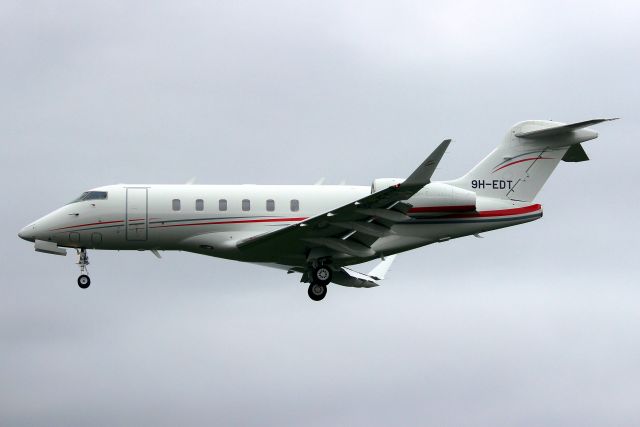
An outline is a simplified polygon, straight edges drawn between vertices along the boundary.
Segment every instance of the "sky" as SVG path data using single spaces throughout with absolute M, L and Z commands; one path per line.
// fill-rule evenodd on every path
M 640 4 L 634 1 L 322 1 L 47 2 L 3 0 L 0 6 L 0 176 L 5 183 L 0 245 L 0 425 L 21 426 L 219 425 L 336 426 L 438 425 L 447 426 L 634 426 L 640 424 L 640 299 L 637 170 L 640 85 Z M 297 277 L 275 270 L 185 253 L 166 252 L 160 261 L 148 252 L 90 252 L 92 285 L 87 291 L 77 288 L 75 259 L 35 253 L 31 244 L 16 237 L 19 229 L 93 187 L 118 183 L 184 183 L 194 177 L 199 184 L 310 184 L 325 176 L 326 182 L 368 185 L 377 177 L 405 177 L 446 137 L 454 140 L 433 179 L 460 177 L 498 144 L 513 123 L 531 118 L 570 122 L 602 117 L 623 118 L 599 125 L 600 139 L 583 144 L 592 161 L 561 164 L 537 198 L 546 211 L 542 220 L 486 234 L 484 239 L 464 238 L 400 254 L 383 285 L 374 289 L 351 289 L 332 285 L 322 303 L 311 302 Z

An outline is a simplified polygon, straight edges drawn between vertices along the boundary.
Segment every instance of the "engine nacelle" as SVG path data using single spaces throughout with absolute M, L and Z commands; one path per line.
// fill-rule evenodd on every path
M 371 186 L 371 192 L 372 194 L 376 192 L 380 191 L 400 183 L 404 182 L 405 178 L 379 178 L 374 180 Z
M 433 182 L 423 188 L 407 201 L 412 207 L 409 212 L 412 214 L 437 214 L 461 212 L 471 212 L 476 210 L 476 193 L 443 183 Z M 373 193 L 404 182 L 404 178 L 380 178 L 374 180 L 372 184 L 372 193 Z

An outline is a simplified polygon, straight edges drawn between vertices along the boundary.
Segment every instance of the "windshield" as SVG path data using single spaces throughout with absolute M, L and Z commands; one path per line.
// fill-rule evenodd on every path
M 89 191 L 81 194 L 80 196 L 69 203 L 70 204 L 82 201 L 93 200 L 106 200 L 107 198 L 107 192 L 101 191 Z

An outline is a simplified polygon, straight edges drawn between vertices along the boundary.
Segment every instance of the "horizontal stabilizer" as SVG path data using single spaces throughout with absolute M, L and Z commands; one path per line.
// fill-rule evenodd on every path
M 561 160 L 567 162 L 577 162 L 588 161 L 589 158 L 585 151 L 581 145 L 582 144 L 577 144 L 571 146 L 562 158 Z
M 617 120 L 619 118 L 612 118 L 608 119 L 596 119 L 580 122 L 552 127 L 538 130 L 516 133 L 515 136 L 522 138 L 544 138 L 571 132 L 580 129 L 607 121 Z

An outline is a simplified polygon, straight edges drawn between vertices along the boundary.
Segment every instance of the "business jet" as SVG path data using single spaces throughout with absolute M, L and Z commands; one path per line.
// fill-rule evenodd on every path
M 377 286 L 387 273 L 396 254 L 431 244 L 530 222 L 542 218 L 542 208 L 534 199 L 560 161 L 579 162 L 589 160 L 581 144 L 599 136 L 590 126 L 613 119 L 596 119 L 570 124 L 537 120 L 524 121 L 512 126 L 498 147 L 463 177 L 448 181 L 437 182 L 430 180 L 451 141 L 445 140 L 406 178 L 377 178 L 370 186 L 324 185 L 172 185 L 122 184 L 105 186 L 86 191 L 71 202 L 26 226 L 17 234 L 23 239 L 34 243 L 35 251 L 66 256 L 67 248 L 76 249 L 80 274 L 76 282 L 83 289 L 90 286 L 88 249 L 150 251 L 160 259 L 160 251 L 177 250 L 274 267 L 301 275 L 301 283 L 309 283 L 308 294 L 313 301 L 323 300 L 330 283 L 349 287 L 368 288 Z M 379 258 L 380 262 L 368 275 L 353 270 L 350 266 Z

